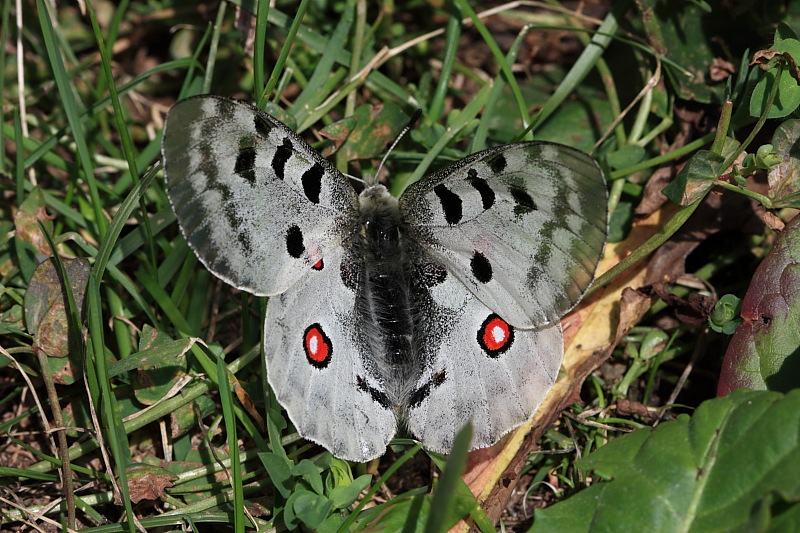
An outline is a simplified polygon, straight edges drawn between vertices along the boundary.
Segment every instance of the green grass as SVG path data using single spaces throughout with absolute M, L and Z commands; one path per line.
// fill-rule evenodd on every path
M 601 162 L 609 179 L 612 235 L 622 241 L 636 223 L 631 212 L 646 195 L 645 180 L 661 165 L 673 167 L 696 155 L 683 177 L 708 183 L 700 195 L 680 208 L 596 285 L 597 289 L 677 235 L 701 215 L 708 225 L 719 223 L 697 208 L 732 160 L 775 126 L 764 119 L 774 103 L 792 93 L 776 81 L 755 93 L 764 111 L 759 118 L 746 113 L 761 70 L 747 67 L 743 50 L 764 47 L 757 33 L 786 15 L 750 8 L 750 34 L 731 28 L 726 52 L 740 70 L 726 82 L 701 84 L 687 76 L 721 53 L 687 25 L 687 44 L 675 46 L 668 23 L 654 25 L 623 1 L 594 25 L 561 11 L 518 8 L 490 18 L 478 17 L 485 8 L 460 0 L 436 8 L 422 2 L 375 5 L 357 1 L 281 3 L 269 10 L 267 0 L 243 3 L 254 18 L 229 3 L 152 2 L 92 3 L 85 15 L 75 5 L 38 0 L 23 5 L 21 39 L 24 62 L 8 51 L 16 47 L 15 3 L 3 3 L 0 92 L 3 96 L 0 227 L 7 237 L 0 247 L 0 517 L 4 531 L 32 524 L 119 531 L 223 528 L 233 531 L 302 527 L 323 531 L 378 528 L 441 531 L 469 514 L 482 531 L 492 531 L 497 516 L 477 503 L 460 477 L 467 451 L 429 459 L 414 441 L 398 439 L 391 455 L 368 465 L 347 464 L 297 436 L 266 385 L 260 341 L 265 300 L 232 290 L 204 270 L 180 235 L 165 193 L 158 159 L 165 112 L 179 98 L 210 92 L 254 101 L 322 149 L 332 144 L 313 134 L 347 117 L 370 115 L 370 106 L 383 105 L 379 119 L 359 123 L 331 161 L 346 174 L 369 173 L 415 108 L 424 111 L 422 120 L 391 156 L 388 165 L 395 194 L 437 166 L 489 146 L 531 138 L 554 140 L 589 151 Z M 622 398 L 639 401 L 669 418 L 709 397 L 727 339 L 698 324 L 678 324 L 660 300 L 624 336 L 613 354 L 619 376 L 605 367 L 588 378 L 581 398 L 540 441 L 541 450 L 522 462 L 518 488 L 537 506 L 565 499 L 590 484 L 574 461 L 624 432 L 654 424 L 642 414 L 615 415 L 612 408 Z M 699 253 L 693 272 L 723 293 L 743 294 L 757 258 L 765 255 L 773 235 L 765 228 L 718 252 Z M 693 94 L 711 126 L 698 127 L 685 139 L 679 132 Z M 742 187 L 733 177 L 725 194 L 747 194 L 780 214 L 781 201 Z M 527 530 L 531 516 L 513 519 L 516 502 L 501 501 L 510 530 Z M 709 292 L 695 285 L 672 290 L 683 299 Z M 752 257 L 745 272 L 731 276 L 731 266 Z M 239 29 L 253 28 L 251 54 Z M 430 476 L 429 464 L 445 469 L 441 477 Z M 684 369 L 699 362 L 701 367 L 685 380 Z M 38 265 L 56 249 L 58 260 Z M 659 49 L 657 31 L 670 45 Z M 742 175 L 765 168 L 754 163 Z M 702 236 L 713 247 L 712 230 Z

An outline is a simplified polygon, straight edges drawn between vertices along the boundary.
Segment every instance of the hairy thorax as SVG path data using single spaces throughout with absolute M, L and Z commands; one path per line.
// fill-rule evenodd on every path
M 397 202 L 382 185 L 372 185 L 360 194 L 361 245 L 363 249 L 362 283 L 357 298 L 357 311 L 361 318 L 367 343 L 375 359 L 376 371 L 385 383 L 393 385 L 388 388 L 387 393 L 395 402 L 404 394 L 409 382 L 418 374 L 414 344 L 415 327 L 413 311 L 414 307 L 412 260 L 409 255 L 409 243 L 404 239 L 402 222 Z

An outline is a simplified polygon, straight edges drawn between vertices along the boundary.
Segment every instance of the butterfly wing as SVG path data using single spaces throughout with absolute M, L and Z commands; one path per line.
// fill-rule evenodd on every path
M 414 238 L 431 249 L 433 255 L 485 305 L 516 326 L 529 327 L 555 322 L 577 302 L 591 281 L 606 239 L 607 195 L 603 174 L 595 162 L 586 154 L 566 146 L 543 142 L 529 142 L 502 146 L 480 152 L 461 160 L 410 186 L 400 199 L 400 208 Z
M 382 454 L 396 429 L 395 414 L 361 356 L 355 316 L 355 286 L 343 283 L 343 244 L 357 228 L 356 195 L 344 176 L 286 126 L 249 104 L 206 95 L 176 103 L 167 119 L 162 147 L 169 196 L 186 239 L 207 268 L 228 283 L 257 295 L 270 295 L 265 323 L 264 345 L 269 383 L 301 435 L 324 446 L 338 457 L 364 462 Z
M 355 194 L 344 176 L 290 129 L 260 110 L 242 102 L 215 96 L 200 96 L 178 102 L 169 113 L 165 124 L 162 148 L 168 195 L 185 237 L 196 254 L 209 270 L 229 284 L 257 295 L 273 295 L 285 291 L 341 241 L 348 220 L 353 220 Z
M 364 350 L 359 329 L 362 325 L 355 315 L 355 293 L 353 284 L 343 282 L 342 277 L 349 267 L 342 265 L 344 250 L 340 249 L 325 257 L 323 268 L 312 270 L 285 293 L 271 298 L 268 304 L 264 340 L 269 382 L 277 398 L 302 436 L 322 445 L 337 457 L 354 461 L 364 462 L 382 455 L 396 430 L 396 416 L 379 382 L 369 373 L 369 361 L 363 361 Z
M 490 446 L 507 433 L 527 420 L 541 403 L 555 381 L 563 356 L 563 340 L 559 321 L 533 330 L 516 328 L 484 305 L 455 276 L 448 276 L 444 282 L 430 289 L 430 298 L 437 303 L 435 311 L 428 309 L 429 316 L 448 316 L 446 335 L 431 335 L 430 340 L 434 353 L 409 395 L 404 409 L 403 418 L 409 430 L 428 450 L 449 454 L 456 433 L 470 420 L 473 424 L 472 449 Z
M 409 238 L 418 243 L 417 265 L 435 264 L 439 267 L 417 266 L 418 271 L 447 271 L 427 287 L 430 295 L 419 305 L 423 323 L 433 320 L 445 325 L 446 335 L 430 335 L 430 352 L 423 357 L 425 369 L 411 388 L 402 415 L 409 429 L 430 451 L 449 452 L 455 433 L 470 419 L 474 425 L 473 448 L 487 447 L 532 416 L 555 381 L 563 356 L 563 341 L 559 318 L 577 302 L 591 281 L 605 242 L 607 213 L 605 181 L 597 164 L 582 152 L 560 145 L 536 142 L 503 146 L 474 154 L 410 186 L 399 200 Z

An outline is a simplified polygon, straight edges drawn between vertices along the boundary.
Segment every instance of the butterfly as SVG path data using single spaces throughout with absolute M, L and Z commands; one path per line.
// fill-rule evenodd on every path
M 186 240 L 205 266 L 225 282 L 258 296 L 269 296 L 263 338 L 268 382 L 300 435 L 327 448 L 335 457 L 364 463 L 381 455 L 401 427 L 433 452 L 449 453 L 456 433 L 470 420 L 475 428 L 471 448 L 488 447 L 529 418 L 555 382 L 564 353 L 560 318 L 577 303 L 592 280 L 607 234 L 607 195 L 604 175 L 594 160 L 574 148 L 547 142 L 524 142 L 488 148 L 449 165 L 410 185 L 397 199 L 380 183 L 368 183 L 359 194 L 348 179 L 287 126 L 252 105 L 223 97 L 201 96 L 180 101 L 171 109 L 165 122 L 162 149 L 168 196 Z

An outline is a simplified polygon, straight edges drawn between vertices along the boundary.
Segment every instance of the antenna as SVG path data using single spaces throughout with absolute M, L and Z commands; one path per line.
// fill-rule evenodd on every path
M 390 146 L 380 163 L 378 168 L 375 173 L 374 178 L 377 182 L 381 171 L 392 150 L 393 150 L 403 137 L 413 126 L 419 119 L 422 113 L 422 109 L 417 109 L 412 116 L 408 124 L 404 127 Z

